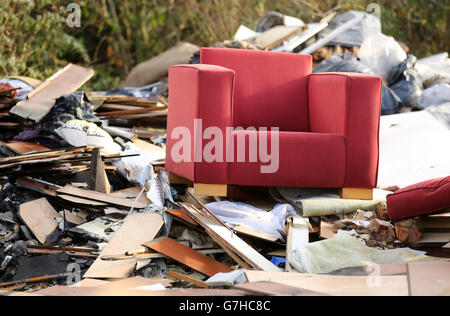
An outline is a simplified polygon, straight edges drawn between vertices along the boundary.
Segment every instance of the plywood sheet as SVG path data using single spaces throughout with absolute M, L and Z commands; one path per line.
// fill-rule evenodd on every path
M 231 268 L 204 255 L 172 239 L 168 238 L 160 238 L 144 244 L 147 247 L 187 266 L 199 272 L 211 277 L 219 273 L 226 273 L 234 271 Z
M 61 216 L 57 213 L 50 203 L 45 198 L 41 199 L 30 202 L 20 205 L 19 210 L 19 214 L 22 219 L 26 225 L 34 234 L 41 244 L 45 244 L 49 242 L 49 238 L 54 234 L 58 227 L 58 223 L 57 220 L 62 220 Z
M 146 204 L 137 201 L 136 205 L 134 200 L 122 198 L 99 192 L 81 189 L 67 184 L 67 186 L 58 190 L 57 192 L 62 194 L 69 195 L 80 198 L 85 199 L 93 200 L 99 202 L 131 208 L 131 207 L 135 206 L 136 209 L 142 209 L 146 207 Z
M 450 261 L 445 261 L 445 262 L 411 263 L 408 264 L 409 279 L 411 290 L 411 296 L 434 296 L 439 295 L 447 289 L 450 285 Z
M 136 213 L 127 217 L 121 228 L 114 236 L 110 242 L 101 253 L 99 257 L 90 268 L 84 276 L 84 278 L 112 279 L 117 279 L 126 278 L 135 268 L 137 260 L 135 259 L 116 261 L 105 261 L 100 258 L 113 255 L 124 254 L 128 251 L 139 248 L 145 243 L 154 239 L 164 224 L 163 217 L 158 213 Z
M 76 91 L 95 74 L 92 70 L 71 64 L 70 64 L 55 74 L 44 82 L 33 91 L 33 95 L 30 99 L 20 102 L 9 112 L 20 117 L 38 122 L 46 115 L 50 112 L 55 103 L 56 99 L 64 95 L 72 93 Z
M 258 44 L 265 48 L 270 50 L 280 44 L 287 39 L 301 32 L 302 32 L 303 28 L 301 27 L 283 26 L 279 25 L 281 26 L 276 26 L 258 36 L 256 39 L 257 44 Z

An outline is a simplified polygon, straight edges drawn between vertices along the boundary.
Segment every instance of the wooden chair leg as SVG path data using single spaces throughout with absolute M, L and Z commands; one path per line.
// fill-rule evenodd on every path
M 365 200 L 373 200 L 373 189 L 350 188 L 349 188 L 345 188 L 341 189 L 341 199 L 346 199 Z
M 194 186 L 194 193 L 199 196 L 205 196 L 210 197 L 208 196 L 217 197 L 227 197 L 228 195 L 228 185 L 215 185 L 205 184 L 195 183 Z

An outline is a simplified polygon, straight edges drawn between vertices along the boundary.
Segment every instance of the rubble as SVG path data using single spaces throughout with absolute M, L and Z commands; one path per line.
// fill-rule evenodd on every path
M 445 124 L 445 103 L 449 102 L 450 62 L 446 53 L 419 60 L 393 38 L 382 34 L 380 21 L 376 16 L 354 11 L 339 14 L 333 10 L 317 23 L 306 24 L 299 19 L 270 11 L 262 17 L 255 30 L 241 25 L 233 39 L 218 43 L 216 47 L 310 54 L 314 57 L 315 73 L 335 71 L 378 75 L 384 78 L 381 133 L 380 187 L 387 187 L 364 200 L 344 199 L 336 189 L 260 188 L 233 187 L 235 198 L 207 198 L 194 194 L 187 184 L 177 184 L 165 169 L 165 147 L 168 110 L 168 68 L 173 65 L 199 62 L 199 47 L 184 42 L 133 69 L 121 87 L 112 90 L 85 93 L 77 90 L 94 75 L 93 70 L 70 64 L 42 83 L 22 77 L 0 79 L 0 118 L 1 144 L 0 172 L 0 293 L 16 292 L 41 295 L 236 296 L 422 295 L 448 293 L 450 226 L 448 191 L 439 191 L 432 206 L 421 202 L 433 200 L 428 191 L 415 202 L 401 201 L 399 212 L 391 202 L 409 190 L 406 185 L 448 174 L 448 128 Z M 381 286 L 367 286 L 367 277 L 372 267 L 381 269 Z M 397 114 L 424 108 L 428 111 Z M 442 125 L 430 114 L 441 116 Z

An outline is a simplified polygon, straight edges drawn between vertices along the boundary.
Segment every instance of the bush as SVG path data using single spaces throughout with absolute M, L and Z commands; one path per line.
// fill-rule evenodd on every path
M 133 66 L 166 50 L 181 40 L 188 41 L 201 46 L 207 46 L 216 42 L 231 38 L 241 23 L 254 28 L 260 16 L 271 9 L 301 18 L 306 22 L 317 22 L 328 10 L 340 4 L 343 9 L 365 10 L 368 4 L 375 1 L 359 0 L 165 0 L 71 0 L 2 0 L 0 4 L 0 75 L 23 75 L 44 79 L 69 62 L 91 67 L 96 70 L 96 75 L 89 83 L 89 88 L 97 90 L 108 89 L 119 85 Z M 401 0 L 395 1 L 379 0 L 382 10 L 383 31 L 410 46 L 412 52 L 420 58 L 447 50 L 450 37 L 446 36 L 449 6 L 448 0 Z M 67 13 L 64 7 L 73 1 L 82 7 L 82 28 L 69 28 L 66 24 Z

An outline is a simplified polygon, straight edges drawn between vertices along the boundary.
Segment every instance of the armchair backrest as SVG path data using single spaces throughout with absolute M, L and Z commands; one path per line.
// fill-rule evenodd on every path
M 233 126 L 246 128 L 251 127 L 259 128 L 264 127 L 270 128 L 279 127 L 280 131 L 309 132 L 310 128 L 308 106 L 308 78 L 312 71 L 312 57 L 310 56 L 288 53 L 278 53 L 262 51 L 204 48 L 201 52 L 201 63 L 221 66 L 235 71 L 235 86 L 233 108 Z

